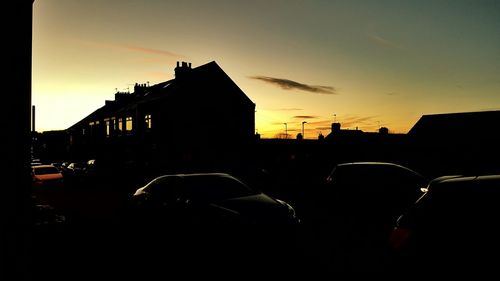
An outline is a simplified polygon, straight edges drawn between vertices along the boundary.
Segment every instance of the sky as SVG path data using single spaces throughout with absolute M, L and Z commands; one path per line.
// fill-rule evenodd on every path
M 172 79 L 177 61 L 191 62 L 193 67 L 215 61 L 256 105 L 256 131 L 264 138 L 294 137 L 304 129 L 305 138 L 317 138 L 319 134 L 328 135 L 332 122 L 340 122 L 343 129 L 359 129 L 369 133 L 386 126 L 393 133 L 407 133 L 422 115 L 457 112 L 500 110 L 500 1 L 423 0 L 277 1 L 199 1 L 127 0 L 35 0 L 33 6 L 32 104 L 36 107 L 36 131 L 64 130 L 114 98 L 115 91 L 132 91 L 134 83 L 147 83 L 151 85 Z

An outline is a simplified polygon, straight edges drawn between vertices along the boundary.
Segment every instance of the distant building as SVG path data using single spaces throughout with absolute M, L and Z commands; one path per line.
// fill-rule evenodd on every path
M 500 111 L 484 111 L 480 112 L 472 112 L 454 113 L 427 115 L 423 115 L 411 129 L 408 133 L 410 137 L 421 140 L 431 139 L 432 142 L 453 141 L 460 141 L 465 140 L 470 141 L 492 139 L 500 135 Z
M 342 141 L 349 140 L 347 141 L 361 140 L 365 138 L 370 135 L 370 136 L 375 134 L 373 133 L 366 133 L 361 130 L 357 129 L 359 128 L 353 129 L 341 129 L 341 123 L 335 122 L 331 124 L 331 132 L 327 135 L 325 139 L 328 141 Z M 385 132 L 378 130 L 381 135 Z M 388 133 L 388 128 L 387 131 Z
M 146 162 L 161 167 L 173 167 L 177 169 L 199 167 L 214 167 L 241 160 L 248 151 L 247 147 L 255 138 L 255 105 L 248 97 L 214 61 L 195 68 L 191 68 L 191 63 L 177 62 L 174 79 L 150 86 L 146 84 L 135 84 L 133 93 L 116 92 L 114 101 L 106 101 L 104 106 L 98 109 L 68 129 L 73 157 L 82 159 L 99 158 L 112 159 L 116 161 L 127 161 Z
M 335 122 L 331 124 L 331 132 L 323 139 L 327 145 L 325 148 L 329 157 L 339 162 L 346 161 L 396 161 L 400 162 L 406 143 L 406 134 L 399 134 L 389 133 L 389 129 L 386 127 L 379 128 L 378 132 L 365 132 L 359 129 L 341 129 L 341 123 Z
M 434 171 L 438 175 L 453 173 L 471 174 L 488 173 L 500 173 L 500 128 L 500 111 L 484 111 L 480 112 L 469 112 L 423 115 L 409 131 L 408 136 L 415 159 L 420 159 L 422 166 Z
M 32 158 L 38 158 L 44 163 L 60 162 L 68 160 L 69 141 L 69 137 L 67 131 L 63 130 L 53 130 L 51 131 L 45 131 L 41 133 L 35 132 L 33 133 L 32 146 Z

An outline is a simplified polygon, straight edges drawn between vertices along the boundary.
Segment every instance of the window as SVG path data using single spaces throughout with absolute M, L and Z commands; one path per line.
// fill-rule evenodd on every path
M 119 125 L 116 117 L 112 117 L 111 119 L 111 123 L 113 134 L 114 135 L 118 134 L 119 132 Z
M 116 130 L 118 134 L 121 134 L 121 131 L 123 127 L 123 118 L 118 118 L 117 126 Z
M 33 171 L 35 175 L 39 175 L 54 174 L 58 174 L 60 173 L 58 169 L 55 167 L 50 167 L 45 166 L 41 167 L 37 167 L 33 168 Z
M 104 119 L 106 126 L 106 137 L 110 137 L 111 129 L 111 122 L 109 118 L 105 118 L 107 119 Z
M 151 129 L 152 127 L 152 123 L 151 114 L 147 114 L 146 116 L 145 114 L 145 128 L 147 129 Z
M 126 121 L 125 126 L 126 124 L 125 130 L 128 134 L 129 133 L 132 131 L 133 123 L 132 117 L 128 116 L 130 117 L 126 117 Z

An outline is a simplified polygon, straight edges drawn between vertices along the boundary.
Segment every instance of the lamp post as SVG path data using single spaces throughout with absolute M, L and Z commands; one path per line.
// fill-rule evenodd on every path
M 282 124 L 286 125 L 285 126 L 285 138 L 286 140 L 288 136 L 287 127 L 287 123 L 286 122 Z
M 304 129 L 304 124 L 308 122 L 304 121 L 302 123 L 302 137 L 305 138 Z

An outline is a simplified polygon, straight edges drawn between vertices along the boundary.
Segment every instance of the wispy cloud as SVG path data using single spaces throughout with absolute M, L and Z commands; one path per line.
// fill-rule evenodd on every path
M 345 117 L 336 119 L 341 123 L 342 128 L 356 127 L 373 128 L 378 127 L 379 123 L 378 119 L 377 121 L 377 116 L 347 116 Z
M 320 94 L 337 94 L 336 89 L 331 86 L 326 86 L 310 85 L 301 83 L 287 79 L 270 77 L 266 76 L 250 76 L 249 78 L 258 80 L 278 86 L 285 90 L 294 90 L 294 89 Z
M 81 40 L 74 40 L 77 42 L 90 46 L 100 48 L 122 49 L 130 51 L 143 53 L 150 54 L 166 56 L 170 57 L 183 58 L 186 56 L 179 54 L 166 50 L 157 49 L 149 48 L 141 46 L 123 45 L 100 42 Z
M 155 49 L 137 46 L 125 46 L 127 45 L 121 47 L 131 51 L 140 52 L 144 53 L 160 55 L 174 57 L 185 57 L 181 55 L 176 53 L 165 50 Z
M 372 34 L 367 34 L 367 36 L 371 42 L 375 44 L 386 48 L 399 49 L 404 49 L 399 45 L 380 36 Z
M 317 116 L 305 115 L 296 115 L 298 116 L 293 116 L 293 118 L 298 119 L 313 119 L 318 118 Z
M 484 108 L 477 110 L 480 111 L 496 111 L 500 110 L 500 108 L 498 107 L 495 108 L 495 107 L 491 108 Z
M 276 111 L 300 111 L 304 109 L 299 108 L 280 108 L 278 109 L 273 109 Z

